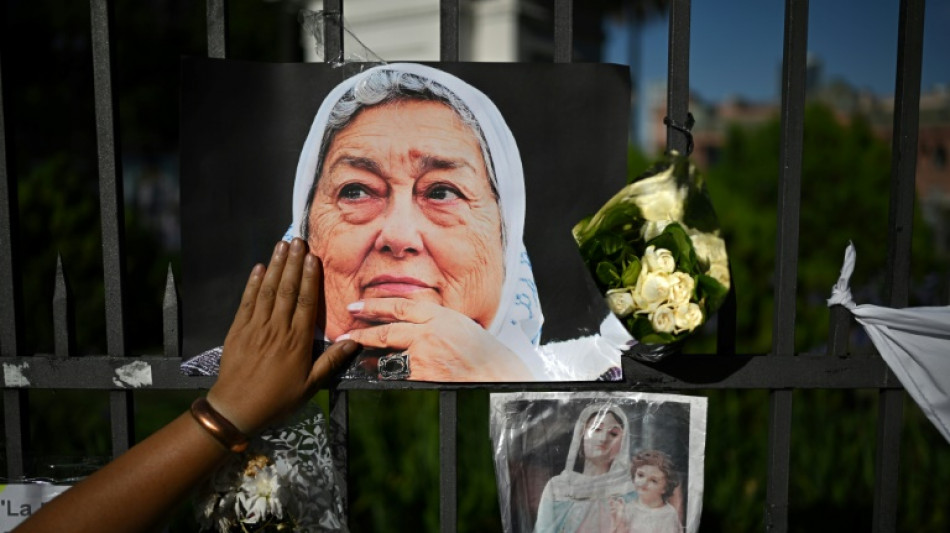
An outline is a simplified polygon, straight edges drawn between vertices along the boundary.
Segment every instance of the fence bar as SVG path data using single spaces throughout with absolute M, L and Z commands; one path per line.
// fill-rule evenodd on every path
M 458 417 L 457 392 L 444 390 L 439 392 L 440 438 L 440 531 L 444 533 L 454 533 L 457 529 L 457 507 L 458 503 L 457 490 L 457 478 L 458 474 L 457 461 L 457 425 Z
M 568 63 L 572 61 L 573 43 L 573 0 L 555 0 L 554 7 L 554 62 L 559 63 Z
M 167 357 L 181 357 L 181 324 L 180 301 L 171 264 L 169 264 L 166 279 L 166 285 L 163 300 L 163 333 L 164 355 Z
M 99 172 L 100 207 L 103 244 L 103 259 L 106 317 L 107 351 L 110 356 L 126 356 L 126 348 L 123 305 L 124 291 L 125 258 L 123 253 L 124 233 L 124 218 L 121 174 L 117 162 L 117 155 L 120 151 L 114 116 L 115 100 L 111 87 L 112 73 L 112 49 L 110 39 L 110 32 L 113 26 L 113 6 L 109 0 L 91 0 L 91 23 Z M 113 453 L 117 456 L 128 449 L 133 439 L 130 421 L 132 406 L 132 393 L 127 391 L 115 391 L 110 393 Z
M 440 531 L 444 533 L 453 533 L 457 530 L 458 504 L 457 482 L 458 470 L 458 452 L 457 431 L 458 409 L 458 392 L 451 390 L 439 390 L 439 435 Z M 445 61 L 459 61 L 459 0 L 440 0 L 440 60 Z
M 19 326 L 22 322 L 21 285 L 17 261 L 16 239 L 18 234 L 17 217 L 18 209 L 17 188 L 13 173 L 8 171 L 8 164 L 13 152 L 8 150 L 5 116 L 6 102 L 2 73 L 2 51 L 6 42 L 0 42 L 0 303 L 0 356 L 12 357 L 20 354 Z M 19 390 L 3 390 L 4 409 L 5 443 L 8 479 L 13 480 L 24 476 L 25 450 L 29 449 L 28 412 L 28 392 Z M 5 24 L 5 9 L 0 7 L 0 28 Z
M 901 0 L 898 35 L 898 49 L 892 146 L 892 159 L 885 297 L 891 307 L 900 308 L 908 305 L 908 300 L 917 151 L 925 5 L 923 0 Z M 903 415 L 903 390 L 887 390 L 880 393 L 875 464 L 876 478 L 873 505 L 872 531 L 896 531 L 901 430 Z
M 348 392 L 334 388 L 329 391 L 329 405 L 330 413 L 328 422 L 331 454 L 331 458 L 336 471 L 340 473 L 338 480 L 340 484 L 340 493 L 343 500 L 344 511 L 348 513 L 349 492 L 348 473 Z
M 325 15 L 324 22 L 324 57 L 326 62 L 342 61 L 344 52 L 343 4 L 343 0 L 323 0 L 323 7 Z
M 72 296 L 67 277 L 63 267 L 61 255 L 58 254 L 54 286 L 53 305 L 54 351 L 56 358 L 65 358 L 73 355 L 74 347 L 73 327 L 74 321 Z
M 776 248 L 777 258 L 775 268 L 775 310 L 773 320 L 772 357 L 786 357 L 794 355 L 797 267 L 804 117 L 808 20 L 808 0 L 786 0 L 783 59 L 780 160 Z M 788 495 L 792 401 L 792 390 L 785 388 L 770 392 L 770 413 L 767 486 L 765 519 L 767 531 L 784 532 L 788 530 Z
M 459 61 L 459 19 L 460 15 L 459 0 L 440 0 L 440 57 L 441 61 Z
M 689 55 L 691 4 L 690 0 L 672 0 L 670 4 L 669 27 L 667 97 L 667 117 L 678 124 L 683 125 L 687 123 L 689 100 Z M 672 128 L 667 128 L 667 149 L 685 153 L 688 144 L 686 136 L 682 133 Z
M 555 390 L 578 391 L 592 390 L 629 391 L 633 386 L 637 390 L 654 392 L 709 389 L 761 389 L 784 388 L 809 389 L 900 389 L 901 385 L 881 358 L 841 358 L 804 354 L 794 357 L 765 357 L 761 354 L 725 355 L 705 354 L 679 354 L 675 359 L 647 365 L 624 357 L 624 382 L 591 382 L 461 383 L 443 383 L 347 380 L 336 385 L 337 390 L 448 390 L 455 391 L 490 388 L 492 392 L 547 391 Z M 94 355 L 58 360 L 50 356 L 32 357 L 23 373 L 29 381 L 29 389 L 71 389 L 98 390 L 115 388 L 116 369 L 133 363 L 147 363 L 151 369 L 153 390 L 194 390 L 211 387 L 214 377 L 190 377 L 180 373 L 180 358 L 159 356 L 113 357 Z M 0 357 L 0 365 L 23 365 L 23 357 Z
M 227 57 L 228 39 L 227 40 L 228 28 L 228 7 L 227 0 L 207 0 L 206 4 L 207 12 L 207 37 L 208 57 L 222 59 Z

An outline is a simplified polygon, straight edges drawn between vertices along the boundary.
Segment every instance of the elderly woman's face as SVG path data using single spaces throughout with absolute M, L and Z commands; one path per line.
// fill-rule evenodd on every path
M 450 107 L 437 102 L 409 101 L 367 108 L 335 136 L 327 152 L 311 206 L 309 242 L 312 251 L 322 259 L 327 307 L 326 334 L 331 340 L 355 327 L 367 326 L 347 313 L 346 305 L 367 298 L 397 297 L 432 302 L 456 310 L 487 328 L 497 311 L 504 274 L 500 209 L 489 182 L 478 139 Z
M 583 445 L 584 456 L 585 460 L 597 462 L 608 462 L 613 460 L 620 451 L 624 432 L 624 428 L 614 414 L 608 413 L 599 413 L 591 418 L 587 423 L 584 430 Z

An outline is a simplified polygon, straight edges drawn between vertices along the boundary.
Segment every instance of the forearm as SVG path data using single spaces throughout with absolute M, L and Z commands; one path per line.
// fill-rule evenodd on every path
M 168 512 L 187 497 L 194 486 L 213 471 L 230 453 L 194 420 L 189 413 L 185 413 L 95 473 L 46 504 L 27 522 L 17 529 L 17 533 L 58 531 L 93 532 L 125 532 L 146 531 L 167 516 Z

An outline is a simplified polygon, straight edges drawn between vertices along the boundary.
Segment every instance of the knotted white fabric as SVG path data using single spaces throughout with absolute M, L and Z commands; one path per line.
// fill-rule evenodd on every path
M 862 325 L 882 357 L 926 416 L 937 428 L 946 440 L 950 443 L 950 306 L 896 309 L 866 304 L 859 305 L 854 303 L 849 287 L 849 281 L 854 269 L 856 254 L 853 244 L 849 244 L 839 279 L 833 289 L 827 305 L 841 305 L 850 310 L 858 323 Z

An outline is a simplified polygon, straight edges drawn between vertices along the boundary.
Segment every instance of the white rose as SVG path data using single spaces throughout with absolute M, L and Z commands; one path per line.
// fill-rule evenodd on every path
M 645 221 L 641 228 L 641 234 L 644 240 L 645 241 L 649 241 L 658 236 L 664 231 L 667 226 L 674 221 L 669 220 L 663 220 L 659 221 Z
M 706 274 L 715 279 L 725 287 L 728 289 L 730 286 L 730 276 L 728 268 L 724 261 L 723 262 L 711 264 L 709 269 Z
M 675 327 L 675 313 L 671 306 L 667 305 L 664 305 L 657 308 L 650 316 L 650 321 L 653 328 L 656 332 L 669 333 L 673 332 Z
M 673 167 L 671 166 L 666 170 L 658 175 L 635 182 L 630 188 L 630 192 L 633 197 L 634 202 L 640 209 L 645 220 L 649 221 L 670 220 L 682 220 L 683 207 L 688 187 L 679 187 L 673 175 Z
M 695 287 L 695 281 L 691 276 L 682 272 L 675 272 L 671 274 L 670 300 L 673 305 L 680 305 L 689 302 L 693 295 Z
M 670 291 L 670 279 L 669 274 L 660 272 L 649 272 L 644 275 L 642 271 L 633 294 L 634 301 L 637 307 L 643 312 L 652 312 L 659 306 L 667 301 Z
M 609 307 L 613 313 L 620 317 L 626 316 L 634 311 L 634 301 L 633 296 L 629 289 L 612 289 L 607 291 L 606 295 L 606 299 Z
M 642 261 L 642 264 L 646 265 L 648 272 L 656 272 L 671 273 L 675 271 L 675 260 L 670 250 L 662 248 L 656 248 L 651 245 L 646 248 Z
M 688 302 L 677 306 L 674 316 L 675 328 L 677 333 L 685 331 L 691 331 L 703 323 L 703 314 L 701 308 L 696 303 Z
M 697 232 L 689 235 L 698 258 L 704 263 L 709 264 L 719 262 L 724 262 L 728 259 L 724 240 L 717 236 L 712 234 Z

